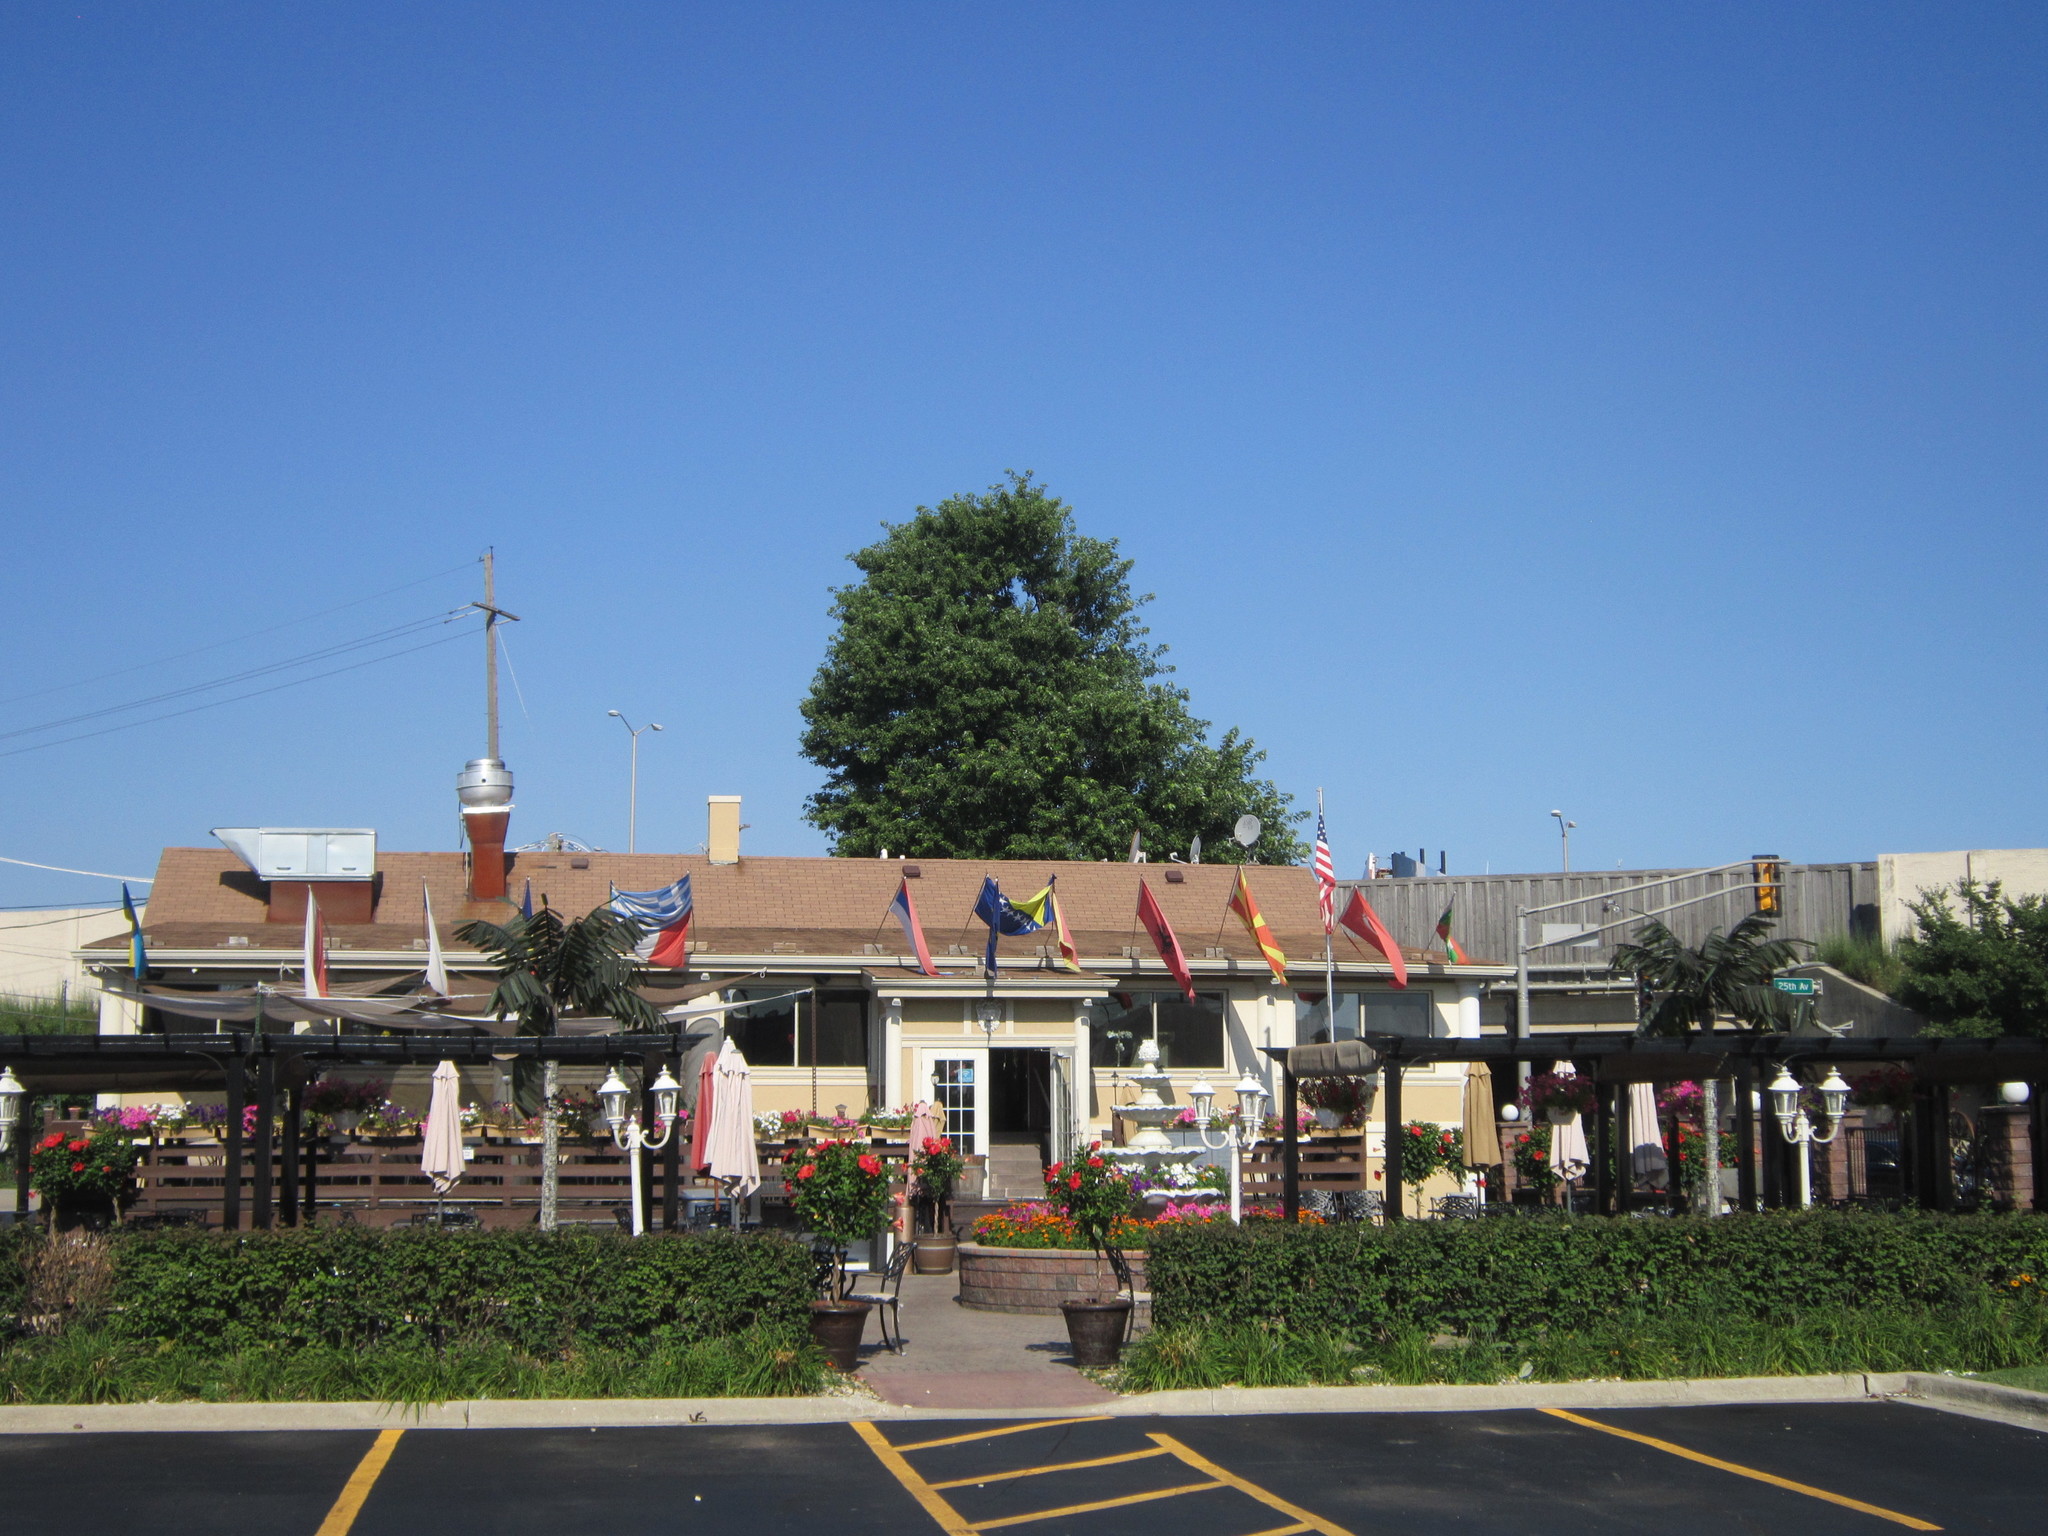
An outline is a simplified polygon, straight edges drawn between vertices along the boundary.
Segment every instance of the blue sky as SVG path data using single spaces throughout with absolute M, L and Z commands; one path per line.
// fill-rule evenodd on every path
M 494 544 L 511 628 L 504 750 L 520 779 L 515 838 L 558 830 L 623 847 L 627 740 L 607 708 L 668 727 L 642 748 L 641 848 L 694 849 L 708 792 L 743 793 L 752 852 L 823 852 L 800 811 L 818 776 L 796 753 L 797 704 L 820 657 L 845 555 L 918 505 L 1028 467 L 1127 554 L 1200 716 L 1249 731 L 1304 806 L 1324 784 L 1342 872 L 1396 846 L 1447 848 L 1453 871 L 1555 867 L 1554 806 L 1574 816 L 1579 864 L 1714 863 L 1767 848 L 1801 860 L 2043 842 L 2044 358 L 2048 13 L 2029 5 L 844 6 L 628 4 L 105 5 L 0 5 L 0 497 L 10 529 L 1 630 L 0 855 L 133 874 L 218 824 L 374 825 L 387 847 L 455 847 L 454 772 L 481 749 L 481 645 L 473 636 L 251 699 L 61 746 L 42 743 L 325 669 L 311 666 L 52 732 L 30 728 L 282 661 L 445 611 L 475 595 L 474 556 Z M 95 897 L 105 886 L 0 866 L 0 905 Z

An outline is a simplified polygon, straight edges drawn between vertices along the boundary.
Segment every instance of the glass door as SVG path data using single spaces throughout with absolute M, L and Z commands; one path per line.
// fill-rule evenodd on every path
M 956 1152 L 965 1157 L 986 1152 L 987 1092 L 987 1049 L 929 1049 L 923 1052 L 925 1077 L 931 1088 L 931 1101 L 944 1112 L 946 1134 L 952 1139 Z

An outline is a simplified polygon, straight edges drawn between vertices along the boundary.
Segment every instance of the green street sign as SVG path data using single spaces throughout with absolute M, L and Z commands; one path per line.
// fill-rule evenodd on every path
M 1819 995 L 1821 988 L 1819 979 L 1810 977 L 1779 976 L 1773 978 L 1773 986 L 1778 991 L 1789 995 L 1810 997 Z

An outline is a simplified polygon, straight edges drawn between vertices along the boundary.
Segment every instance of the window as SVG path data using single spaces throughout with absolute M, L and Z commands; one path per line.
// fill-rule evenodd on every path
M 805 984 L 805 978 L 793 978 L 780 984 L 748 986 L 729 990 L 728 999 L 773 998 L 727 1015 L 727 1033 L 752 1066 L 866 1067 L 867 1063 L 867 996 L 862 991 L 830 990 L 794 996 L 784 995 Z
M 1108 1001 L 1108 1018 L 1091 1024 L 1091 1054 L 1097 1065 L 1115 1068 L 1134 1066 L 1139 1043 L 1157 1035 L 1162 1066 L 1172 1070 L 1224 1067 L 1224 998 L 1219 994 L 1200 994 L 1193 1005 L 1177 992 L 1113 992 Z
M 1324 1044 L 1336 1040 L 1357 1038 L 1359 1031 L 1359 1010 L 1361 994 L 1354 992 L 1338 992 L 1336 1002 L 1336 1027 L 1332 1032 L 1328 1000 L 1322 993 L 1298 993 L 1295 1001 L 1297 1044 Z
M 1336 1003 L 1336 1025 L 1333 1033 L 1326 999 L 1319 993 L 1299 993 L 1296 999 L 1296 1041 L 1304 1045 L 1357 1038 L 1361 1032 L 1360 1015 L 1363 1008 L 1363 1033 L 1426 1037 L 1433 1034 L 1434 1005 L 1427 994 L 1407 995 L 1378 992 L 1338 992 Z
M 856 991 L 825 991 L 818 994 L 815 1007 L 805 1006 L 800 1024 L 802 1065 L 812 1064 L 812 1042 L 810 1037 L 815 1019 L 815 1060 L 817 1065 L 832 1067 L 865 1067 L 868 1063 L 867 1026 L 867 994 Z
M 805 999 L 793 996 L 776 996 L 791 990 L 785 986 L 757 986 L 728 990 L 728 1001 L 752 998 L 777 998 L 726 1014 L 726 1033 L 751 1066 L 796 1066 L 796 1005 Z

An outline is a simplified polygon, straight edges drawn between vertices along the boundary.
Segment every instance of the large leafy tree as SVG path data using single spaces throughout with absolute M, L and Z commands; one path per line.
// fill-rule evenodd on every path
M 829 776 L 806 810 L 843 856 L 874 856 L 886 850 L 932 857 L 1095 859 L 1124 857 L 1135 831 L 1155 858 L 1200 836 L 1214 858 L 1243 857 L 1227 834 L 1248 811 L 1265 824 L 1252 858 L 1291 863 L 1305 856 L 1289 797 L 1252 771 L 1265 755 L 1233 728 L 1213 743 L 1153 645 L 1136 614 L 1149 597 L 1134 595 L 1115 543 L 1078 534 L 1069 508 L 1022 474 L 984 494 L 954 496 L 915 515 L 851 557 L 863 580 L 835 591 L 836 633 L 804 704 L 803 752 Z
M 1695 1030 L 1710 1031 L 1721 1016 L 1730 1016 L 1754 1032 L 1784 1026 L 1791 1021 L 1791 1003 L 1771 985 L 1774 972 L 1799 960 L 1800 940 L 1771 938 L 1772 919 L 1754 912 L 1726 931 L 1713 930 L 1698 948 L 1686 945 L 1658 920 L 1647 921 L 1632 940 L 1617 946 L 1612 963 L 1614 973 L 1634 976 L 1648 1004 L 1638 1032 L 1651 1035 L 1681 1035 Z M 1720 1169 L 1718 1082 L 1710 1076 L 1702 1085 L 1703 1166 L 1711 1171 Z M 1702 1179 L 1698 1194 L 1702 1215 L 1719 1214 L 1718 1178 Z
M 2032 895 L 2008 899 L 1997 881 L 1986 884 L 1965 880 L 1957 884 L 1958 911 L 1945 890 L 1927 893 L 1911 905 L 1919 935 L 1902 941 L 1897 950 L 1903 973 L 1895 991 L 1899 1001 L 1928 1017 L 1930 1035 L 2048 1035 L 2048 900 Z
M 662 1023 L 658 1011 L 632 988 L 635 972 L 633 951 L 643 934 L 639 926 L 603 907 L 568 923 L 543 900 L 540 910 L 502 925 L 474 919 L 457 930 L 457 937 L 488 954 L 495 964 L 498 979 L 488 1008 L 499 1017 L 517 1020 L 519 1034 L 553 1036 L 563 1016 L 614 1018 L 629 1029 L 655 1029 Z M 559 1182 L 558 1130 L 559 1076 L 556 1061 L 543 1062 L 537 1081 L 528 1061 L 515 1064 L 515 1094 L 525 1112 L 541 1109 L 543 1139 L 539 1226 L 550 1229 L 556 1225 Z

